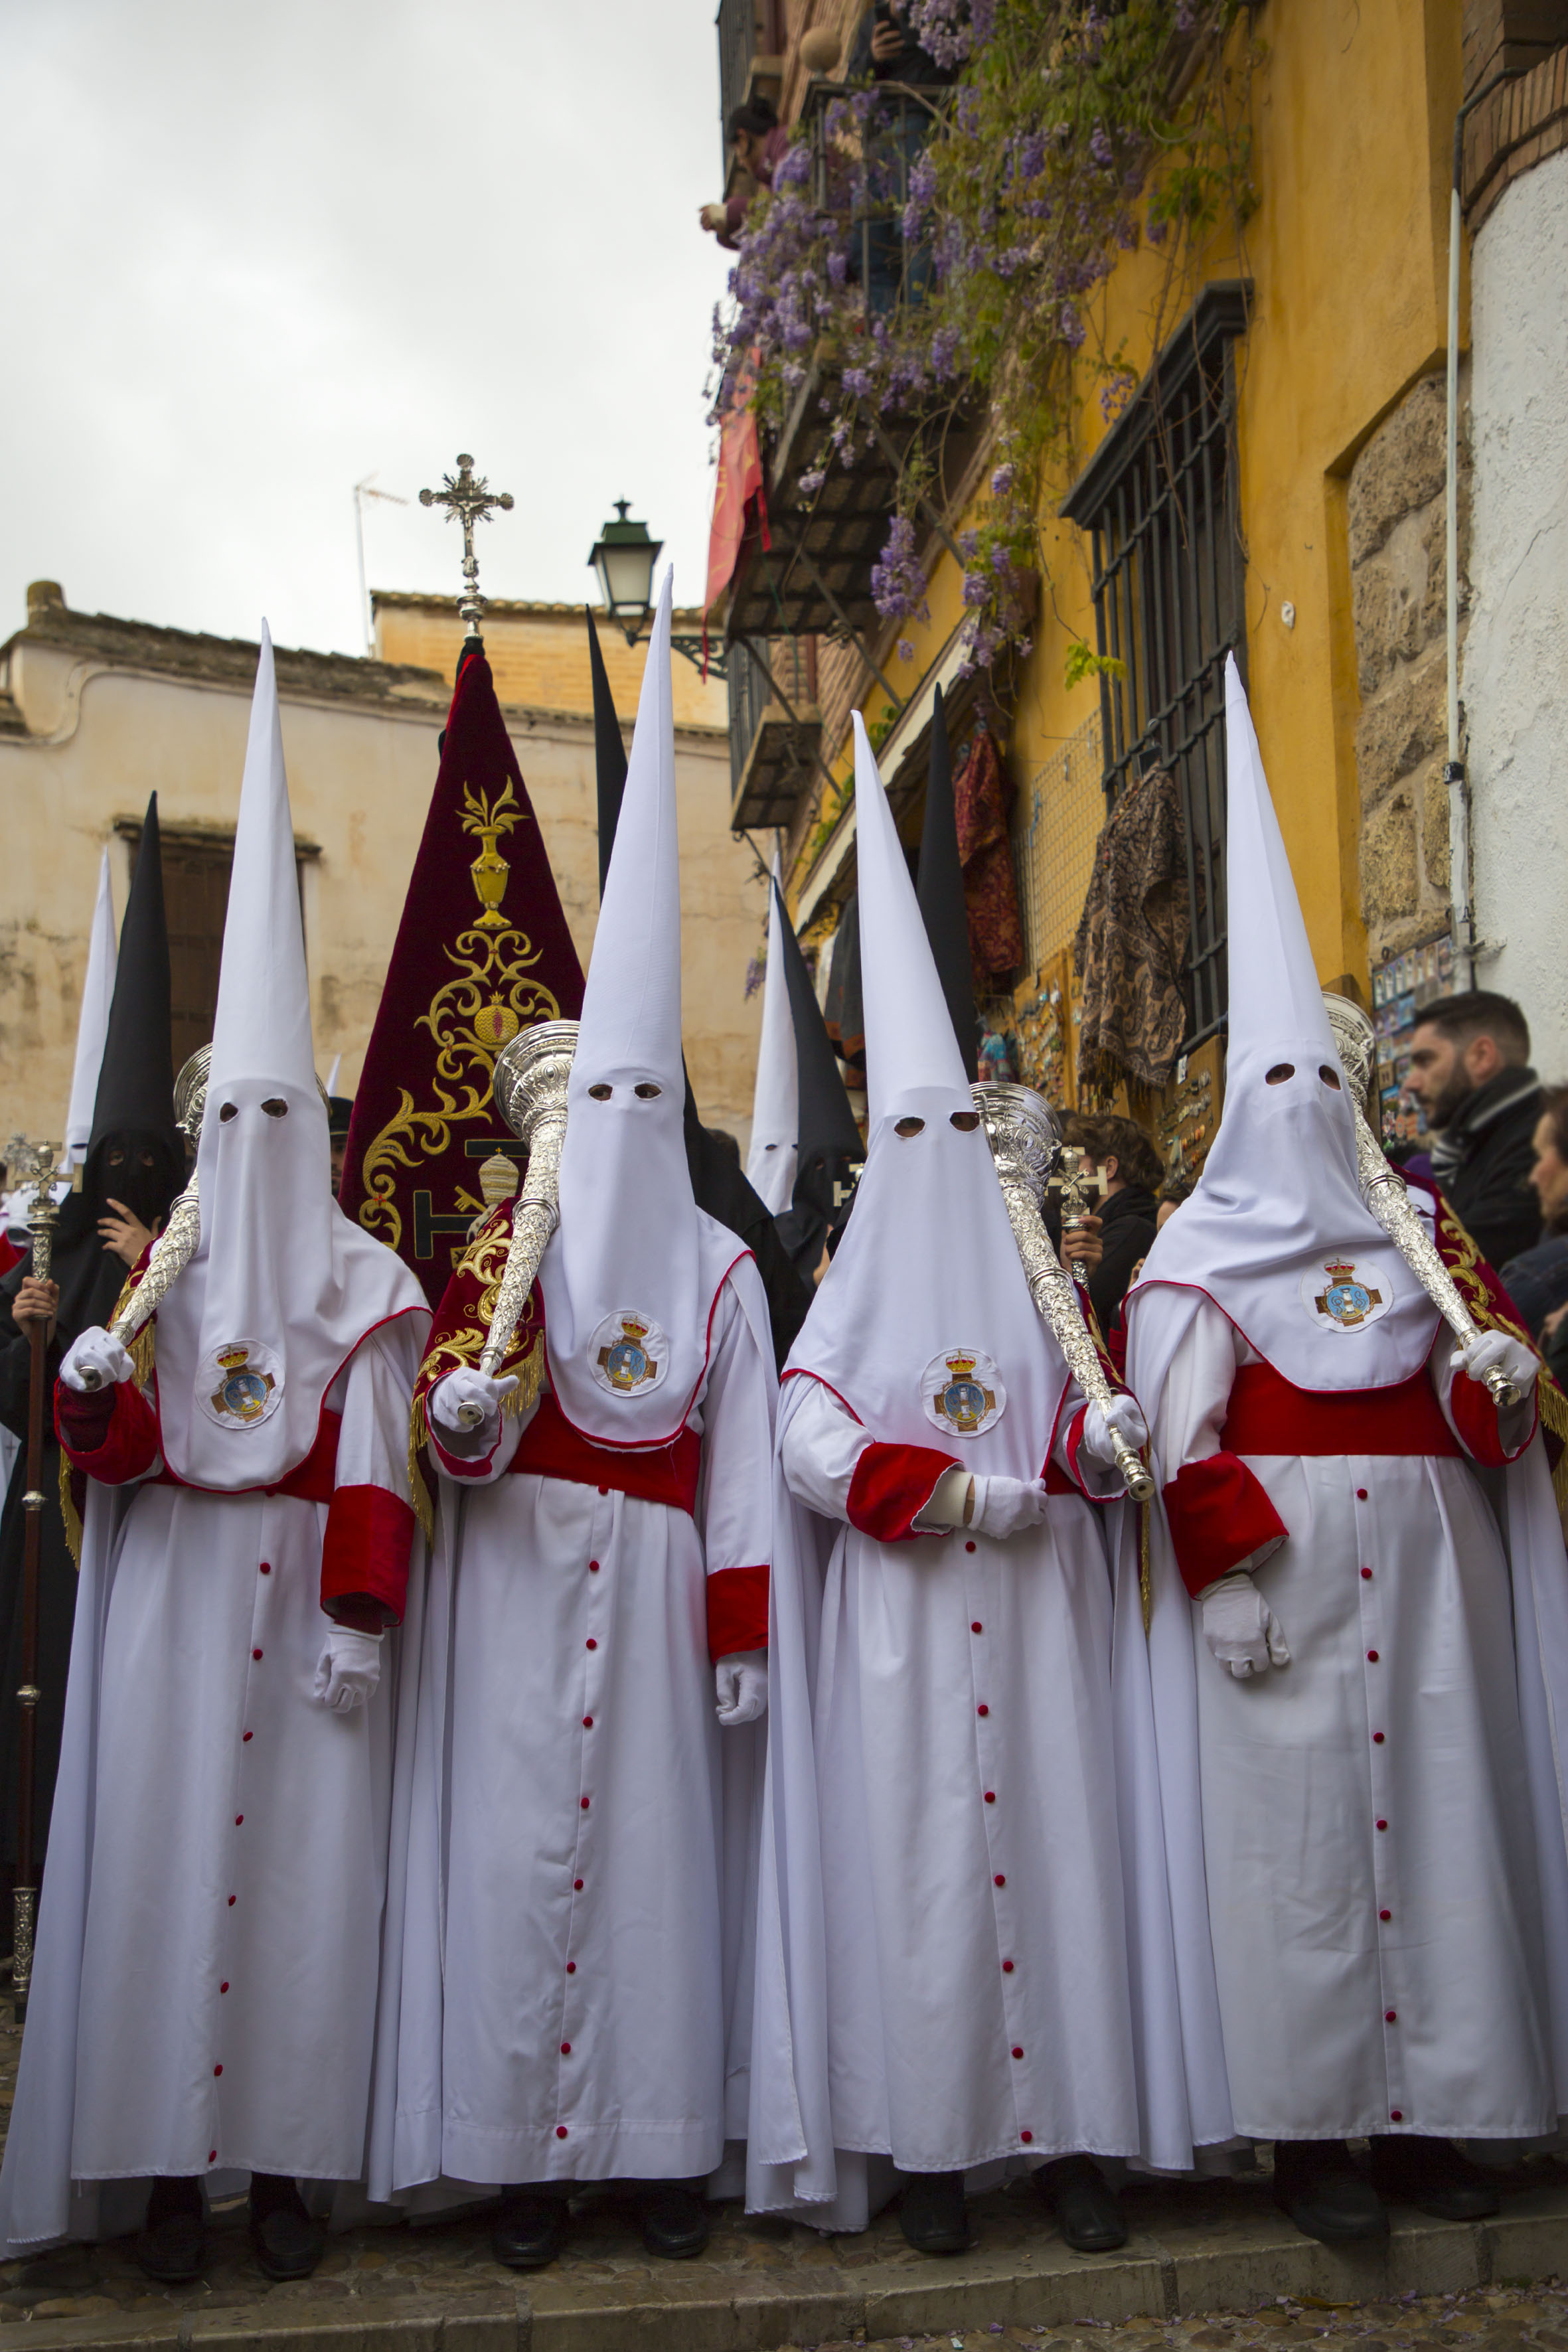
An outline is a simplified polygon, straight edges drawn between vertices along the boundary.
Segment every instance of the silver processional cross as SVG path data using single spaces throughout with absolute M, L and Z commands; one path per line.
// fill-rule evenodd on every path
M 422 488 L 418 495 L 422 507 L 445 507 L 449 518 L 460 521 L 463 534 L 463 562 L 464 592 L 458 602 L 458 614 L 467 622 L 465 635 L 474 637 L 479 635 L 479 623 L 486 602 L 478 586 L 478 564 L 474 544 L 474 526 L 477 520 L 489 519 L 494 509 L 511 510 L 514 501 L 510 492 L 492 493 L 485 477 L 474 475 L 472 456 L 459 452 L 457 475 L 446 474 L 441 490 Z

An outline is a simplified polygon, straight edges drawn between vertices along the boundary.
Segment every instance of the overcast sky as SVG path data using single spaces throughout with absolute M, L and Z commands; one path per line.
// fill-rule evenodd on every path
M 679 603 L 700 602 L 712 484 L 704 398 L 711 316 L 728 260 L 695 226 L 698 204 L 722 192 L 713 0 L 0 0 L 5 127 L 0 148 L 7 352 L 0 374 L 0 640 L 22 625 L 28 580 L 58 578 L 73 607 L 251 638 L 264 612 L 279 644 L 360 651 L 352 486 L 364 475 L 410 500 L 465 451 L 517 507 L 481 529 L 481 584 L 496 595 L 577 600 L 590 591 L 586 554 L 617 495 L 667 543 Z M 370 585 L 456 591 L 459 533 L 440 513 L 370 502 L 364 528 Z

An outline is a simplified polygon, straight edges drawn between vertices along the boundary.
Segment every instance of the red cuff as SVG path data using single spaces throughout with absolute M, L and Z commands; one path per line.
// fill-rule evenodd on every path
M 73 1465 L 100 1484 L 119 1485 L 141 1478 L 152 1468 L 159 1454 L 158 1422 L 153 1410 L 133 1381 L 128 1379 L 105 1391 L 81 1393 L 61 1381 L 56 1382 L 56 1429 L 63 1449 Z
M 957 1459 L 934 1449 L 873 1442 L 860 1454 L 852 1477 L 847 1505 L 847 1519 L 857 1530 L 881 1542 L 916 1539 L 912 1521 L 928 1502 L 946 1471 L 963 1466 Z M 933 1535 L 950 1531 L 934 1529 Z
M 1183 1465 L 1174 1480 L 1164 1487 L 1163 1497 L 1179 1570 L 1188 1592 L 1195 1597 L 1261 1547 L 1286 1537 L 1289 1533 L 1259 1480 L 1235 1454 L 1220 1453 L 1202 1461 Z
M 769 1626 L 769 1567 L 765 1564 L 718 1570 L 708 1576 L 706 1588 L 709 1651 L 713 1661 L 736 1653 L 767 1648 Z
M 1071 1477 L 1070 1491 L 1079 1494 L 1091 1503 L 1103 1504 L 1116 1498 L 1113 1493 L 1097 1493 L 1086 1478 L 1079 1465 L 1079 1457 L 1088 1410 L 1087 1403 L 1079 1408 L 1067 1433 L 1064 1447 Z
M 387 1490 L 371 1484 L 338 1487 L 330 1505 L 323 1544 L 321 1588 L 321 1607 L 330 1615 L 338 1615 L 337 1603 L 367 1600 L 380 1607 L 385 1622 L 399 1623 L 403 1615 L 415 1519 L 412 1507 Z
M 1533 1437 L 1539 1418 L 1538 1387 L 1531 1393 L 1532 1411 L 1529 1429 L 1521 1444 L 1510 1452 L 1504 1447 L 1500 1433 L 1500 1417 L 1495 1402 L 1483 1382 L 1471 1380 L 1461 1370 L 1456 1370 L 1449 1390 L 1449 1412 L 1459 1441 L 1472 1459 L 1480 1466 L 1503 1467 L 1518 1458 Z
M 472 1479 L 488 1476 L 502 1432 L 498 1428 L 495 1441 L 483 1455 L 458 1455 L 448 1452 L 442 1441 L 434 1420 L 426 1412 L 426 1420 L 430 1444 L 441 1472 L 457 1480 Z

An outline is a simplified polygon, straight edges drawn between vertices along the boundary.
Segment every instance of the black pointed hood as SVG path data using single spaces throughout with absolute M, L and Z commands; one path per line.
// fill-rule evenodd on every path
M 596 775 L 600 894 L 602 899 L 627 771 L 627 755 L 608 681 L 593 613 L 585 607 L 592 677 Z
M 163 1164 L 149 1192 L 156 1192 L 155 1213 L 183 1180 L 184 1153 L 174 1119 L 171 1029 L 171 966 L 164 908 L 157 797 L 154 792 L 149 802 L 120 939 L 117 968 L 88 1156 L 92 1176 L 101 1183 L 101 1171 L 94 1164 L 109 1137 L 133 1137 L 155 1149 Z M 122 1190 L 119 1192 L 150 1223 L 146 1210 Z
M 840 1231 L 849 1213 L 854 1181 L 850 1173 L 864 1159 L 864 1147 L 805 959 L 775 885 L 773 895 L 773 917 L 778 926 L 795 1042 L 798 1086 L 798 1152 L 796 1175 L 791 1206 L 778 1220 L 781 1234 L 796 1265 L 809 1275 L 819 1262 L 824 1243 Z
M 964 1065 L 972 1080 L 975 1075 L 979 1034 L 973 994 L 972 961 L 943 698 L 940 685 L 935 690 L 925 812 L 917 882 L 918 901 Z

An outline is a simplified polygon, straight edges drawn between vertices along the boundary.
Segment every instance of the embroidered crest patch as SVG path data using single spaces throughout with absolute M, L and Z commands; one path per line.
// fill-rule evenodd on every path
M 925 1368 L 921 1383 L 921 1402 L 927 1419 L 947 1436 L 975 1437 L 994 1425 L 1006 1407 L 1005 1391 L 996 1364 L 987 1354 L 976 1349 L 956 1348 L 938 1354 Z
M 1381 1290 L 1357 1277 L 1354 1260 L 1335 1255 L 1321 1261 L 1321 1272 L 1310 1267 L 1302 1277 L 1300 1296 L 1312 1320 L 1324 1328 L 1353 1332 L 1382 1318 L 1391 1302 Z
M 255 1428 L 268 1419 L 282 1401 L 283 1386 L 280 1368 L 272 1349 L 258 1341 L 237 1340 L 211 1350 L 198 1385 L 199 1401 L 208 1415 L 218 1426 L 233 1430 Z M 208 1379 L 216 1384 L 208 1390 Z
M 656 1389 L 664 1380 L 668 1368 L 668 1344 L 658 1323 L 634 1310 L 620 1310 L 608 1317 L 598 1326 L 589 1343 L 590 1368 L 595 1381 L 610 1394 L 628 1395 Z

